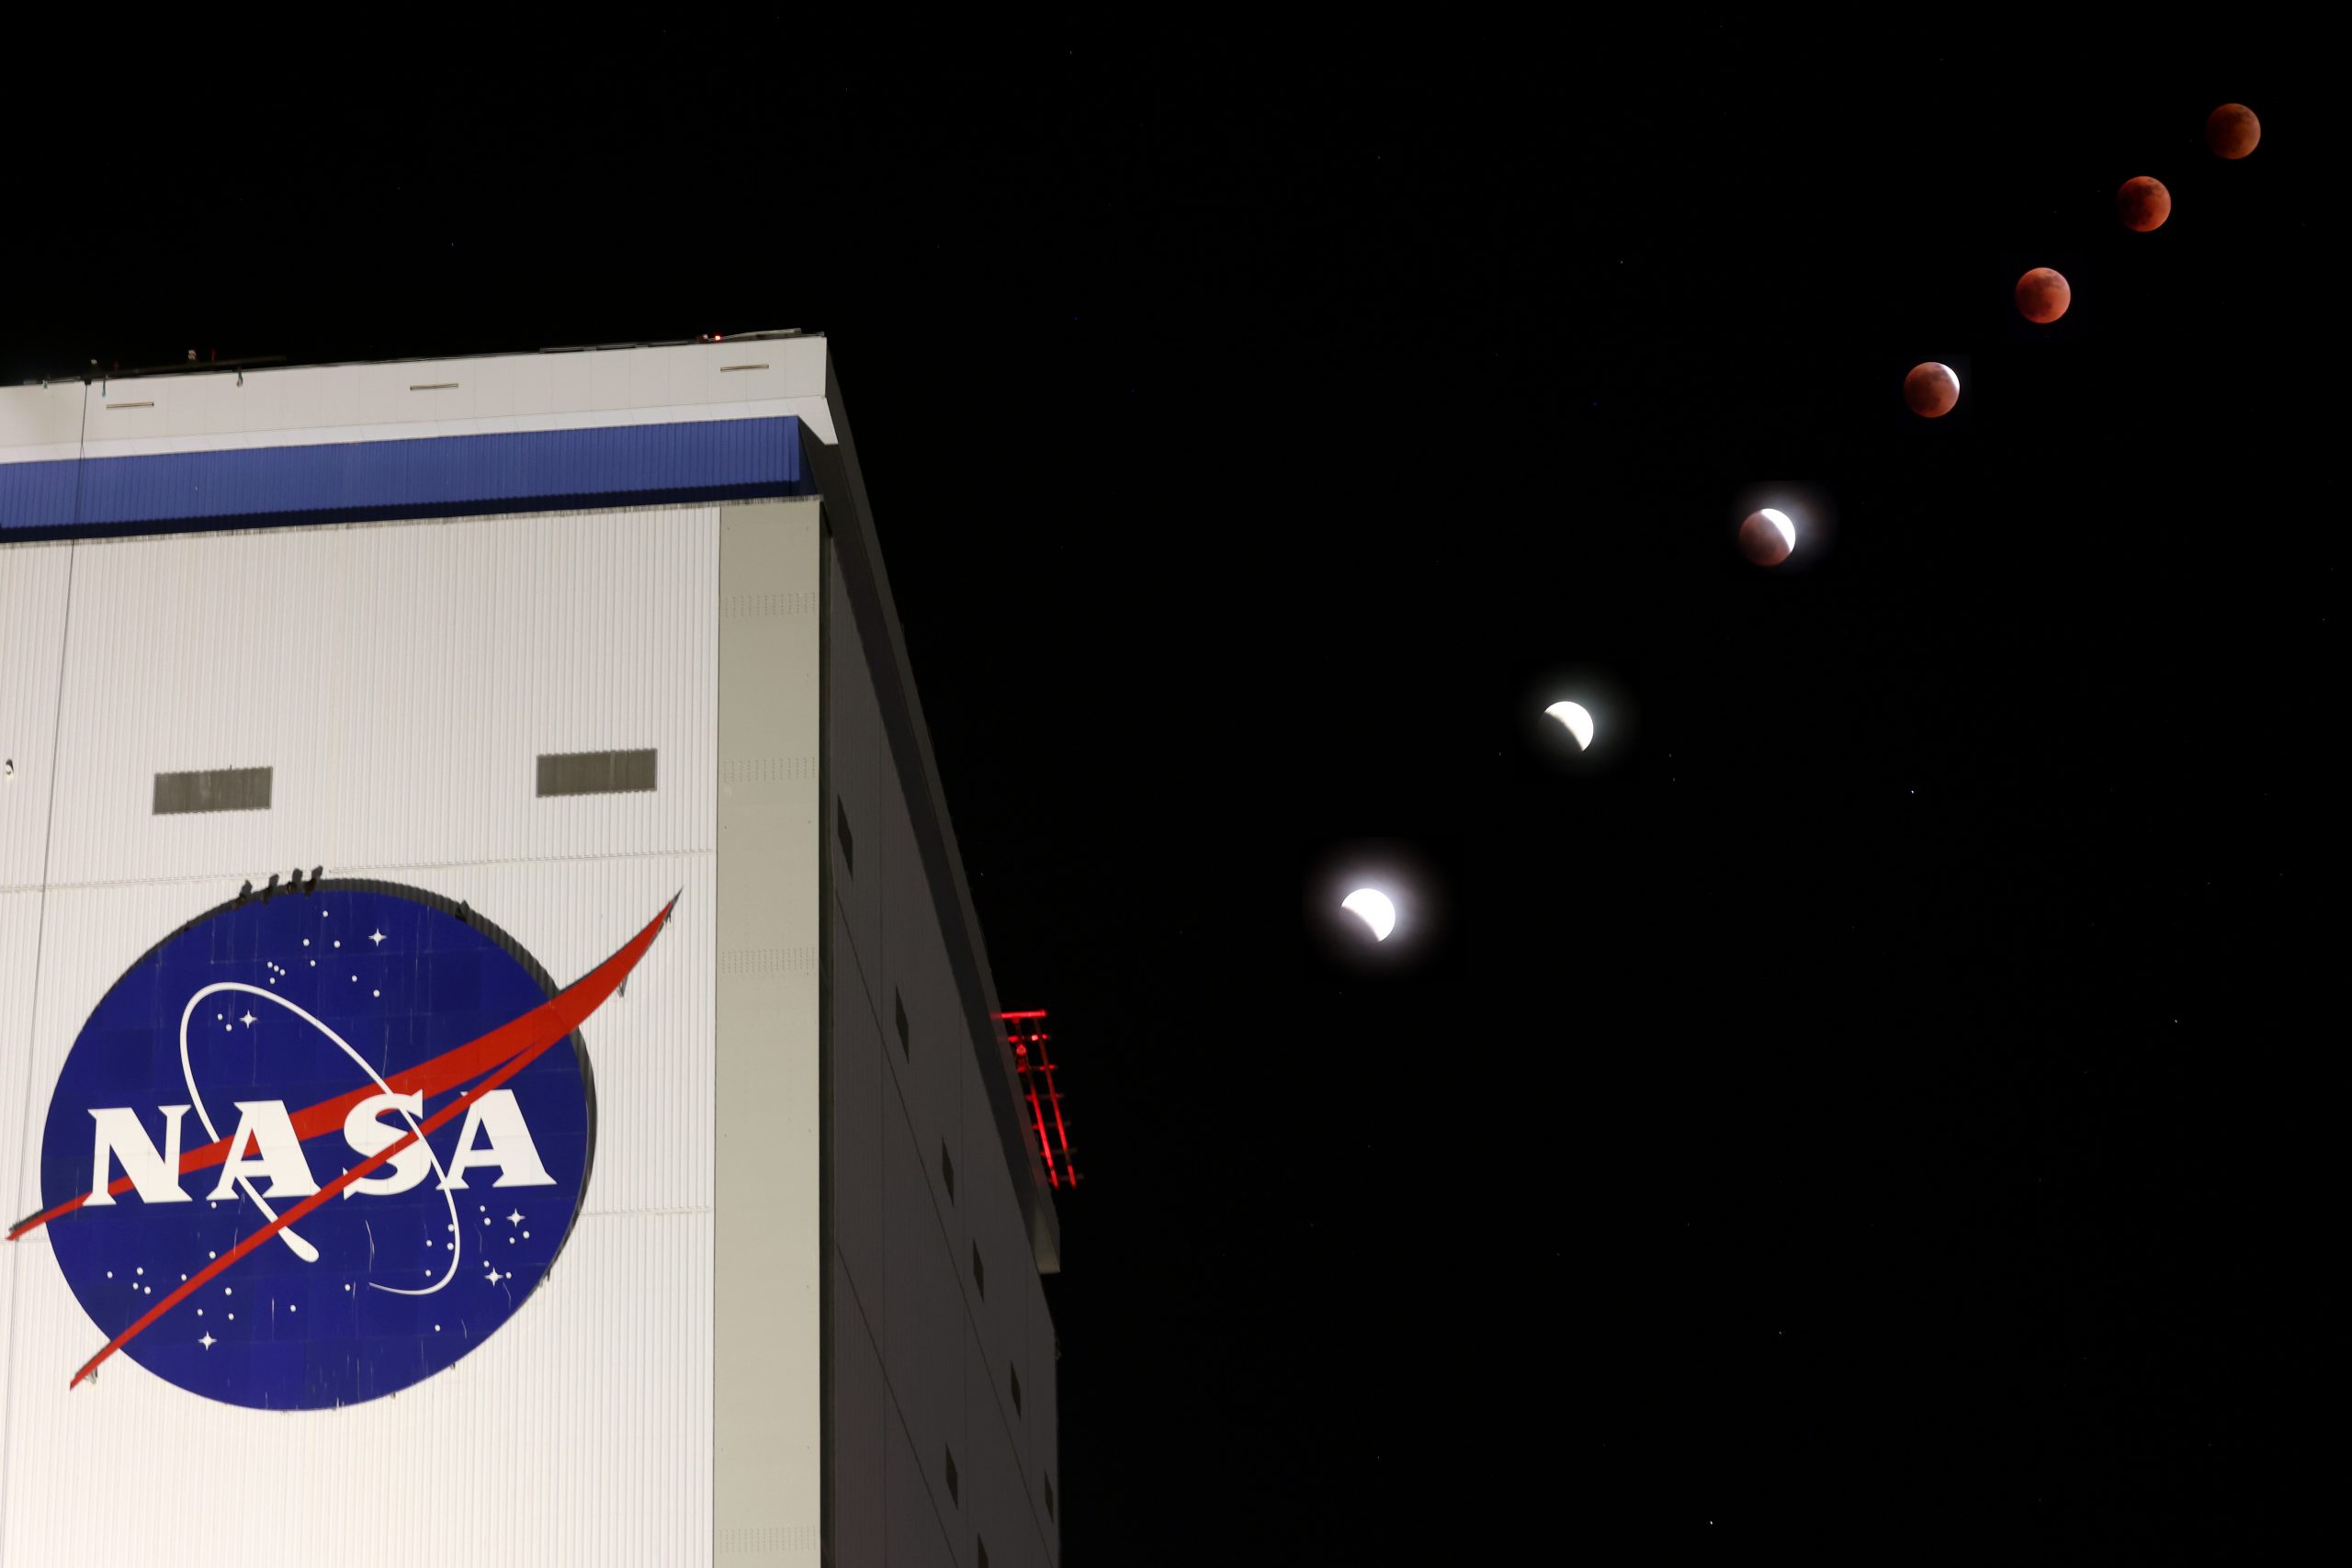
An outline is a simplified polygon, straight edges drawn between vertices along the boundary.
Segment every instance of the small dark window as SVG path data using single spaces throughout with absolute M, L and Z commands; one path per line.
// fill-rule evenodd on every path
M 976 1243 L 972 1252 L 972 1271 L 980 1296 L 985 1299 L 985 1272 L 982 1258 Z
M 989 1568 L 989 1559 L 986 1548 L 984 1540 L 976 1536 L 977 1556 L 977 1568 Z
M 1050 1476 L 1048 1473 L 1043 1477 L 1043 1491 L 1045 1506 L 1049 1517 L 1053 1517 L 1055 1508 L 1054 1491 Z
M 956 1197 L 956 1177 L 951 1156 L 946 1146 L 943 1144 L 941 1154 L 941 1169 L 944 1187 L 951 1202 Z
M 836 831 L 845 867 L 854 876 L 854 839 L 843 804 L 837 797 L 836 807 Z
M 657 787 L 657 750 L 637 750 L 538 755 L 536 794 L 541 797 L 651 792 Z
M 272 800 L 273 769 L 262 767 L 163 773 L 153 775 L 153 815 L 164 815 L 269 809 Z
M 902 1056 L 910 1062 L 910 1031 L 908 1018 L 901 995 L 894 989 L 894 1005 L 896 1027 L 902 1044 Z
M 958 1484 L 958 1473 L 951 1447 L 945 1450 L 945 1465 L 944 1472 L 945 1481 L 952 1501 L 960 1502 Z
M 1021 1414 L 1023 1407 L 1023 1395 L 1017 1367 L 1009 1366 L 1010 1386 L 1011 1396 L 1017 1414 Z

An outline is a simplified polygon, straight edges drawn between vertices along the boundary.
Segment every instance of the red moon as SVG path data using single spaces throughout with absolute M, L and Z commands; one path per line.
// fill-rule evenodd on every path
M 1763 510 L 1747 516 L 1740 526 L 1737 537 L 1740 549 L 1751 563 L 1764 567 L 1775 566 L 1787 559 L 1792 550 L 1790 539 Z
M 2127 228 L 2139 232 L 2151 231 L 2162 226 L 2170 214 L 2170 198 L 2166 187 L 2154 177 L 2143 175 L 2129 180 L 2118 190 L 2116 201 L 2119 217 Z
M 1960 391 L 1957 375 L 1941 363 L 1927 362 L 1914 367 L 1905 377 L 1903 389 L 1905 401 L 1912 412 L 1925 418 L 1938 418 L 1951 412 L 1956 405 Z
M 2242 159 L 2253 152 L 2260 140 L 2260 125 L 2257 118 L 2251 109 L 2241 104 L 2232 103 L 2219 107 L 2210 115 L 2206 126 L 2206 135 L 2210 147 L 2217 155 L 2229 160 Z
M 2072 301 L 2068 282 L 2056 270 L 2039 266 L 2024 274 L 2016 284 L 2015 296 L 2018 310 L 2030 321 L 2039 324 L 2053 322 L 2064 314 Z

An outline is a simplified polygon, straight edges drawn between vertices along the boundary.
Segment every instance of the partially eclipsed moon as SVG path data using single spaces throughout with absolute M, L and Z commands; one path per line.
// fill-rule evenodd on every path
M 1351 892 L 1342 901 L 1341 907 L 1363 919 L 1377 941 L 1385 941 L 1396 926 L 1396 913 L 1393 902 L 1387 896 L 1375 889 L 1365 887 Z
M 1575 702 L 1562 701 L 1552 705 L 1544 710 L 1547 716 L 1558 721 L 1575 737 L 1580 750 L 1589 748 L 1594 732 L 1593 721 L 1588 710 Z
M 1958 377 L 1949 367 L 1938 362 L 1926 362 L 1916 366 L 1906 375 L 1903 390 L 1906 405 L 1914 413 L 1925 418 L 1938 418 L 1951 412 L 1956 405 L 1960 391 Z
M 1785 513 L 1776 509 L 1768 508 L 1749 514 L 1741 525 L 1736 537 L 1740 549 L 1753 564 L 1768 567 L 1775 566 L 1787 559 L 1792 552 L 1795 536 L 1793 524 Z

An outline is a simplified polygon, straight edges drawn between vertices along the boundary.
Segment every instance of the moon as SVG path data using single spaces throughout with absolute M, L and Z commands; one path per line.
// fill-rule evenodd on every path
M 1787 559 L 1794 549 L 1795 533 L 1792 522 L 1778 509 L 1767 508 L 1752 513 L 1743 521 L 1738 533 L 1738 547 L 1753 564 L 1769 567 L 1777 565 Z
M 1926 362 L 1914 367 L 1905 377 L 1903 391 L 1905 403 L 1915 414 L 1930 419 L 1941 417 L 1956 406 L 1960 389 L 1958 376 L 1947 366 L 1935 362 Z
M 2066 279 L 2052 268 L 2038 267 L 2026 272 L 2018 281 L 2015 291 L 2017 306 L 2025 318 L 2038 324 L 2054 322 L 2065 313 L 2071 302 L 2071 291 Z
M 1385 942 L 1394 930 L 1396 923 L 1396 913 L 1393 902 L 1387 896 L 1375 889 L 1366 887 L 1354 890 L 1342 900 L 1341 907 L 1363 920 L 1376 941 Z
M 1547 716 L 1555 719 L 1574 736 L 1581 750 L 1589 748 L 1594 732 L 1593 721 L 1589 712 L 1582 705 L 1571 701 L 1561 701 L 1549 705 L 1544 711 Z
M 2209 145 L 2217 155 L 2228 160 L 2243 159 L 2255 150 L 2260 139 L 2259 118 L 2244 104 L 2231 103 L 2222 105 L 2212 111 L 2206 123 L 2206 136 Z
M 2168 217 L 2171 204 L 2167 187 L 2152 176 L 2143 175 L 2128 180 L 2119 189 L 2116 199 L 2119 217 L 2126 228 L 2142 232 L 2151 231 L 2162 226 Z

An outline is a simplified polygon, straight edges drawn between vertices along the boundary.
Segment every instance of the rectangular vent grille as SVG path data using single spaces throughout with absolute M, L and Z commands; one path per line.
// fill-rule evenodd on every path
M 746 949 L 722 953 L 718 958 L 718 973 L 724 976 L 775 974 L 811 976 L 816 972 L 818 950 L 813 945 L 788 948 Z
M 723 595 L 720 602 L 721 615 L 728 618 L 772 618 L 816 614 L 819 608 L 817 593 L 813 592 Z
M 721 763 L 720 783 L 729 784 L 762 783 L 812 782 L 818 777 L 817 759 L 812 756 L 736 759 Z
M 268 809 L 272 802 L 273 770 L 268 767 L 158 773 L 154 776 L 153 813 L 165 815 Z
M 656 750 L 541 754 L 537 759 L 537 795 L 541 797 L 650 792 L 656 789 Z

